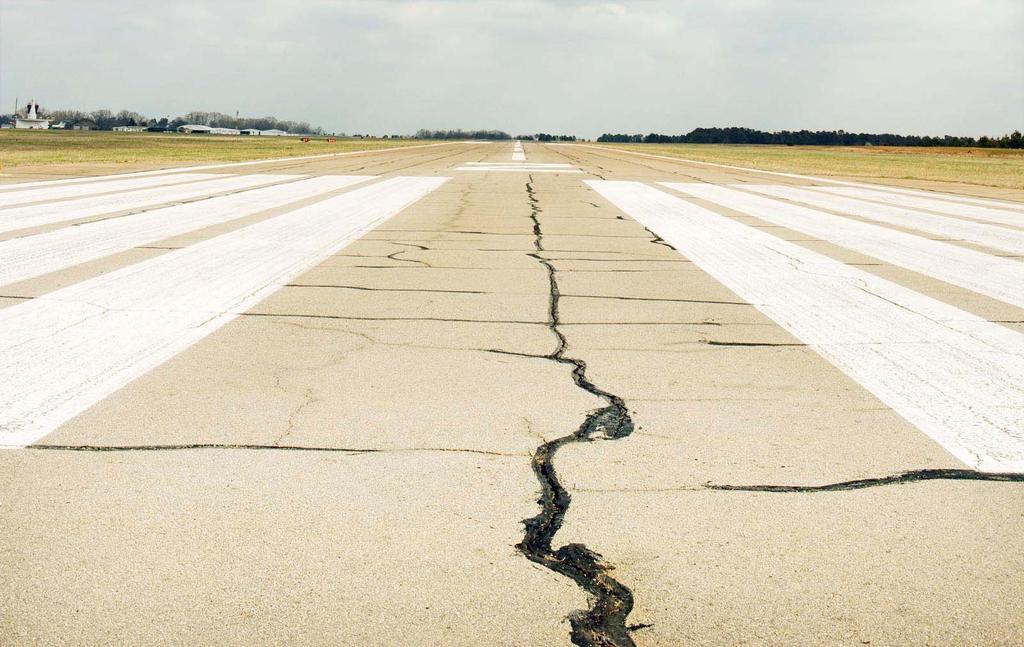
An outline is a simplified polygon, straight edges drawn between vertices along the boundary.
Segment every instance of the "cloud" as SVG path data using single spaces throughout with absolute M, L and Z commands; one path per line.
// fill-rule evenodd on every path
M 800 0 L 583 1 L 353 0 L 175 2 L 139 0 L 129 10 L 115 2 L 5 0 L 0 19 L 0 106 L 33 95 L 52 107 L 133 109 L 156 116 L 200 109 L 307 120 L 330 129 L 349 132 L 407 133 L 421 127 L 494 127 L 516 132 L 557 131 L 592 136 L 604 131 L 683 132 L 697 126 L 740 125 L 762 128 L 841 128 L 849 130 L 968 134 L 999 133 L 1024 126 L 1024 38 L 1024 5 L 1014 0 L 896 0 L 847 3 Z

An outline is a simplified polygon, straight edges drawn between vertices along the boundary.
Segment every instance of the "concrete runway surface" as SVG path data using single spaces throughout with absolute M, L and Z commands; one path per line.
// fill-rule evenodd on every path
M 0 644 L 690 645 L 891 645 L 1022 644 L 1024 614 L 1024 193 L 906 183 L 891 187 L 682 161 L 584 145 L 454 143 L 359 154 L 0 185 L 0 469 Z

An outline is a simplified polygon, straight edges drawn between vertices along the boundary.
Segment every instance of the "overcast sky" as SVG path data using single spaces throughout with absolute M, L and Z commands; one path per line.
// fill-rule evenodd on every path
M 4 113 L 33 96 L 48 108 L 133 109 L 150 116 L 173 116 L 195 109 L 305 120 L 328 130 L 351 133 L 410 133 L 419 128 L 499 128 L 513 133 L 562 132 L 592 137 L 603 132 L 685 132 L 697 126 L 740 125 L 769 130 L 798 128 L 925 134 L 1001 134 L 1024 127 L 1024 0 L 705 0 L 590 2 L 567 0 L 237 0 L 196 1 L 0 0 L 0 104 Z

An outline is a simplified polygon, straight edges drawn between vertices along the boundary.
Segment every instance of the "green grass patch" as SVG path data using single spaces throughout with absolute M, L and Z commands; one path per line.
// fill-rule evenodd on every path
M 417 140 L 363 139 L 339 139 L 334 143 L 327 142 L 325 137 L 314 137 L 307 143 L 296 137 L 190 135 L 176 133 L 122 133 L 87 131 L 46 131 L 0 130 L 0 162 L 5 170 L 21 167 L 42 167 L 60 165 L 178 165 L 192 163 L 245 161 L 399 147 L 425 143 Z

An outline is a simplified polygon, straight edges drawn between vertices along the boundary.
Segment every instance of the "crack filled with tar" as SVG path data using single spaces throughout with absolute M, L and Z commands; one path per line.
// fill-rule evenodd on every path
M 557 271 L 552 263 L 543 257 L 543 233 L 539 218 L 541 211 L 534 189 L 532 174 L 526 184 L 533 226 L 535 252 L 528 254 L 544 267 L 547 273 L 550 290 L 547 325 L 557 340 L 556 349 L 543 358 L 571 367 L 571 376 L 577 387 L 604 400 L 607 406 L 590 412 L 576 430 L 569 434 L 544 443 L 535 450 L 531 460 L 532 469 L 541 487 L 541 497 L 537 500 L 542 510 L 535 516 L 524 520 L 525 534 L 517 548 L 530 560 L 572 580 L 590 596 L 590 609 L 573 611 L 569 616 L 572 643 L 584 647 L 634 647 L 630 631 L 640 627 L 627 627 L 625 620 L 633 608 L 632 592 L 608 573 L 613 569 L 600 555 L 581 543 L 571 543 L 555 548 L 552 543 L 563 522 L 572 498 L 559 480 L 553 461 L 558 450 L 569 444 L 605 439 L 614 440 L 629 436 L 635 428 L 622 398 L 598 387 L 588 379 L 586 362 L 567 355 L 567 340 L 560 328 L 559 300 L 560 296 Z
M 1024 473 L 1009 473 L 981 472 L 969 469 L 943 469 L 936 468 L 914 470 L 877 477 L 836 482 L 822 485 L 780 485 L 764 484 L 742 485 L 717 484 L 709 483 L 704 485 L 702 489 L 727 491 L 764 492 L 773 493 L 810 493 L 854 490 L 893 485 L 899 485 L 922 481 L 937 480 L 947 480 L 1014 482 L 1024 482 Z

